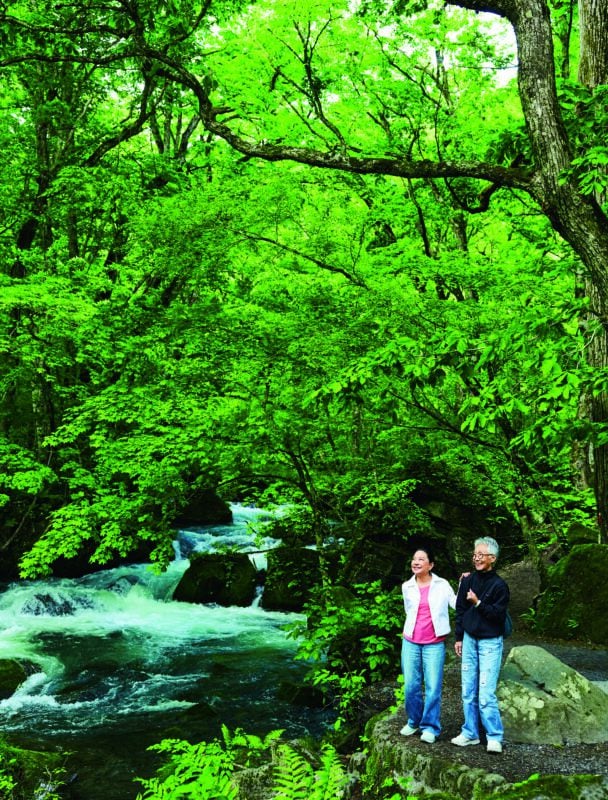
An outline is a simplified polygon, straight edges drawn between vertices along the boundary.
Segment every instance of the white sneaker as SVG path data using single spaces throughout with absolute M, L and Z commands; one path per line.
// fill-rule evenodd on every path
M 436 738 L 436 736 L 431 732 L 426 730 L 422 732 L 421 737 L 420 736 L 421 741 L 425 742 L 429 744 L 433 744 L 435 742 Z
M 487 753 L 502 753 L 502 743 L 497 740 L 487 740 Z
M 410 736 L 418 732 L 418 728 L 416 727 L 410 726 L 408 722 L 400 731 L 400 734 L 406 736 Z
M 462 734 L 459 735 L 451 739 L 451 743 L 457 746 L 461 746 L 476 745 L 480 744 L 480 740 L 477 738 L 468 738 Z

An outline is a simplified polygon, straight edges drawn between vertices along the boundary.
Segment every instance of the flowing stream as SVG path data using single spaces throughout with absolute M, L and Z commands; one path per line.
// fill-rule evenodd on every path
M 134 777 L 150 777 L 158 764 L 157 757 L 146 748 L 163 738 L 185 738 L 192 742 L 219 736 L 222 724 L 260 735 L 279 727 L 292 736 L 320 733 L 328 721 L 321 711 L 292 706 L 278 699 L 277 690 L 282 680 L 300 680 L 307 667 L 293 660 L 296 644 L 285 634 L 284 625 L 297 619 L 299 615 L 264 611 L 257 602 L 248 608 L 207 606 L 172 601 L 172 593 L 189 563 L 187 556 L 193 551 L 211 551 L 227 544 L 248 552 L 259 547 L 250 524 L 261 518 L 261 511 L 234 505 L 233 524 L 180 531 L 175 544 L 176 558 L 165 573 L 156 576 L 148 565 L 134 565 L 103 571 L 74 580 L 60 579 L 10 584 L 0 595 L 0 658 L 14 658 L 29 665 L 30 675 L 13 696 L 0 702 L 0 729 L 16 743 L 34 748 L 71 750 L 74 769 L 73 796 L 79 800 L 134 800 L 140 788 Z M 277 544 L 267 539 L 261 547 Z

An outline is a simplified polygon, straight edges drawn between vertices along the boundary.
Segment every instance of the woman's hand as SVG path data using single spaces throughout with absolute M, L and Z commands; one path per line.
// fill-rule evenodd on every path
M 462 641 L 456 641 L 454 645 L 455 652 L 458 657 L 462 657 Z

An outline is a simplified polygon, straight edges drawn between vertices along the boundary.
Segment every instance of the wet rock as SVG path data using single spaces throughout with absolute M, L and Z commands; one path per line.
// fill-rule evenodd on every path
M 192 554 L 190 565 L 184 574 L 174 592 L 173 599 L 179 601 L 208 604 L 215 603 L 224 606 L 250 606 L 256 594 L 257 572 L 247 554 L 241 553 L 220 554 L 212 553 L 210 554 Z
M 286 680 L 281 682 L 278 688 L 277 697 L 280 700 L 285 701 L 297 706 L 303 706 L 311 708 L 323 708 L 328 702 L 324 692 L 318 688 L 308 684 L 304 684 Z
M 231 524 L 233 517 L 230 505 L 212 489 L 196 489 L 191 494 L 186 505 L 174 521 L 173 525 L 178 528 L 194 525 L 210 525 Z
M 5 699 L 13 695 L 16 690 L 26 679 L 28 674 L 24 666 L 12 659 L 0 659 L 0 699 Z
M 68 593 L 53 592 L 55 593 L 46 592 L 48 593 L 38 593 L 29 598 L 22 606 L 21 613 L 34 616 L 69 616 L 74 614 L 78 609 L 93 607 L 93 601 L 89 598 L 82 596 L 73 596 Z
M 309 598 L 311 588 L 320 582 L 319 555 L 315 550 L 301 547 L 279 547 L 269 552 L 267 559 L 267 570 L 264 590 L 261 601 L 262 607 L 267 610 L 290 611 L 300 612 Z

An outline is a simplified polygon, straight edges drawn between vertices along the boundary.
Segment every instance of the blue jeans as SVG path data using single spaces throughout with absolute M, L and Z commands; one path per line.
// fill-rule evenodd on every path
M 443 673 L 445 658 L 445 646 L 444 642 L 420 645 L 403 639 L 401 660 L 405 689 L 405 709 L 409 725 L 432 733 L 437 737 L 441 731 L 440 720 Z
M 461 733 L 468 738 L 478 739 L 480 730 L 480 721 L 488 740 L 502 741 L 504 732 L 496 695 L 496 691 L 501 665 L 503 646 L 503 637 L 477 639 L 464 632 L 461 671 L 462 685 L 462 698 L 464 714 L 464 722 Z

